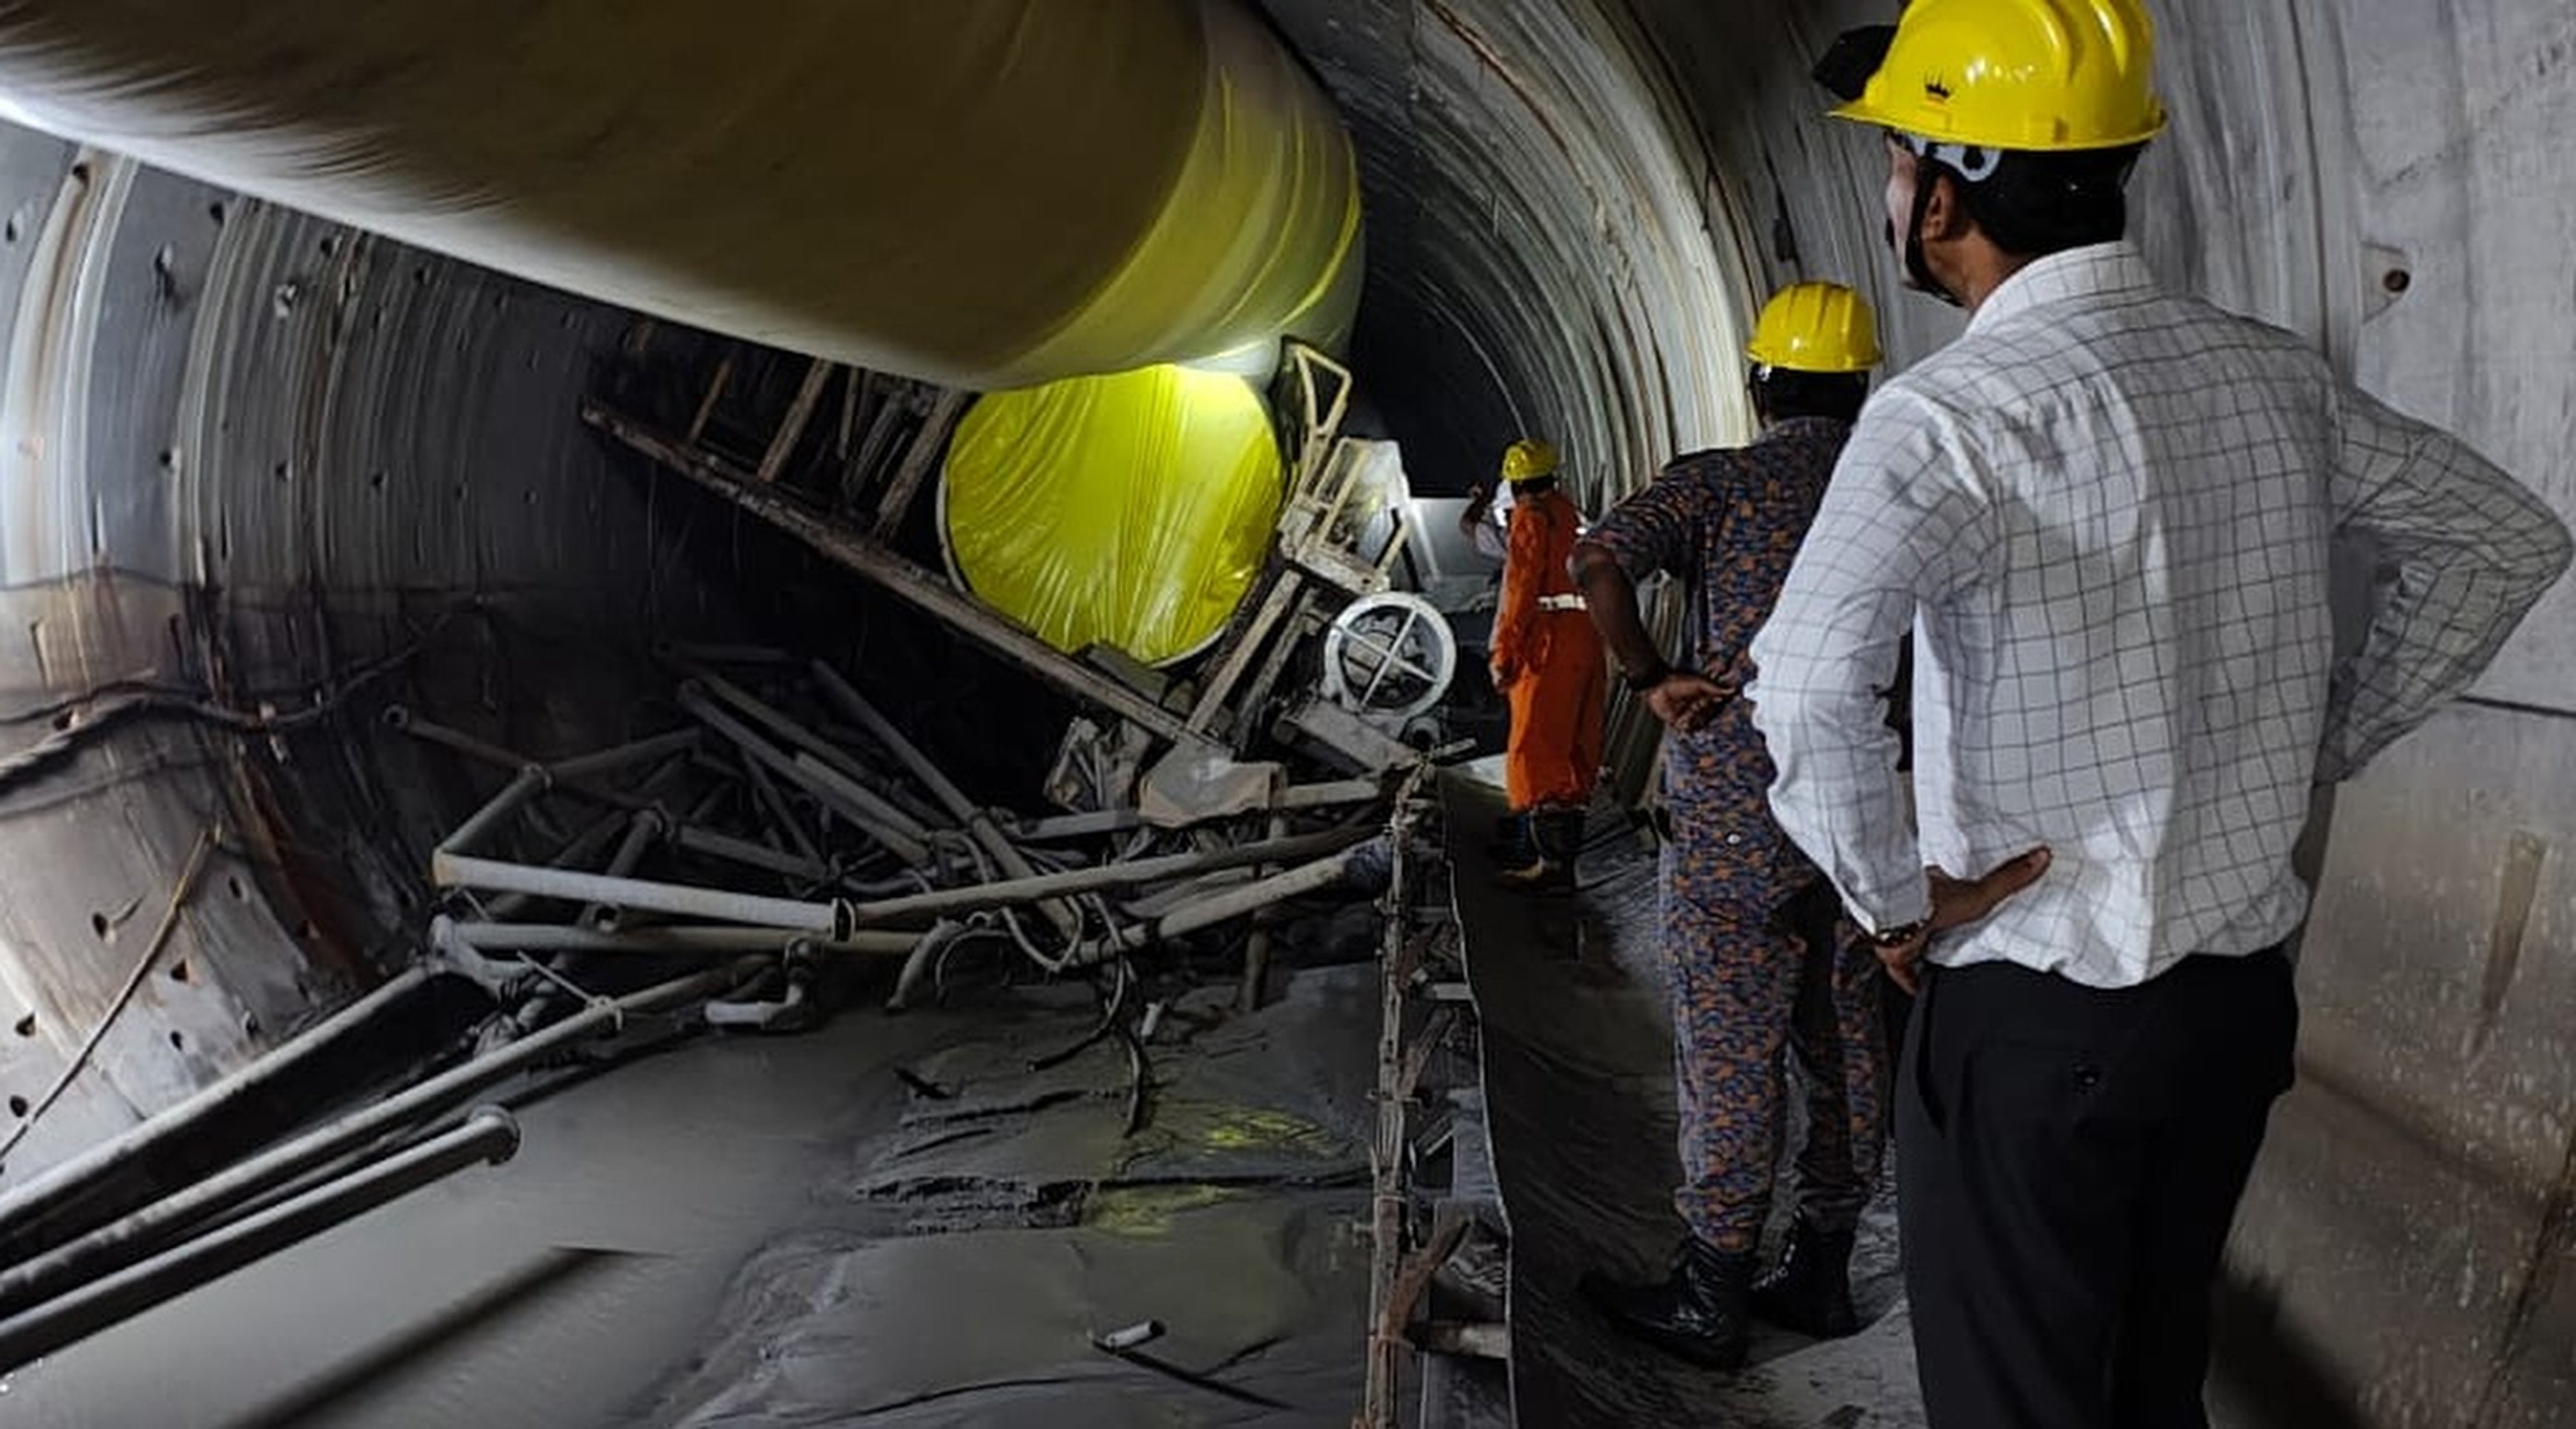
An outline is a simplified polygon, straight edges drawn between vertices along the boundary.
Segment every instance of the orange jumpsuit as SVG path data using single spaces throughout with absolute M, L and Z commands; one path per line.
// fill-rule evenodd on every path
M 1581 526 L 1578 510 L 1562 492 L 1550 490 L 1517 499 L 1512 510 L 1503 582 L 1490 645 L 1492 667 L 1508 698 L 1511 723 L 1505 766 L 1508 800 L 1514 813 L 1547 806 L 1579 808 L 1587 804 L 1597 780 L 1603 752 L 1606 669 L 1602 645 L 1587 612 L 1571 600 L 1577 593 L 1567 568 Z M 1566 601 L 1562 608 L 1548 609 L 1548 597 Z

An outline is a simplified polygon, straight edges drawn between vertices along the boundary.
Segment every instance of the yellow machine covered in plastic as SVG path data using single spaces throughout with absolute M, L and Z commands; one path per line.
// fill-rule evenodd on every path
M 968 413 L 950 451 L 942 512 L 952 565 L 974 593 L 1064 651 L 1105 643 L 1149 664 L 1189 655 L 1220 634 L 1259 572 L 1283 497 L 1283 464 L 1264 401 L 1241 377 L 1166 365 L 987 396 Z

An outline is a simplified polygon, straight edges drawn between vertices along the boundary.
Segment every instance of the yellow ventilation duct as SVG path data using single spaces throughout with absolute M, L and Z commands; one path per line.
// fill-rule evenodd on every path
M 550 285 L 767 344 L 966 388 L 1013 387 L 1170 361 L 1267 360 L 1283 333 L 1332 346 L 1346 333 L 1358 291 L 1359 197 L 1353 155 L 1330 104 L 1260 21 L 1234 0 L 779 0 L 745 7 L 676 0 L 16 0 L 0 8 L 0 113 L 220 184 Z

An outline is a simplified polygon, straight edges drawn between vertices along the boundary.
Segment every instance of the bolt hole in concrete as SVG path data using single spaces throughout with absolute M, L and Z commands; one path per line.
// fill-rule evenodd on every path
M 15 1035 L 24 1038 L 32 1038 L 35 1034 L 37 1026 L 37 1018 L 33 1012 L 29 1012 L 14 1024 Z
M 21 233 L 21 220 L 13 214 L 4 225 L 0 225 L 0 239 L 10 244 L 14 244 L 19 240 Z
M 228 894 L 236 901 L 249 901 L 249 892 L 246 886 L 237 875 L 228 875 L 226 882 Z
M 190 964 L 183 959 L 173 963 L 170 968 L 168 974 L 173 981 L 181 983 L 188 983 L 192 976 Z
M 113 924 L 105 912 L 93 912 L 91 923 L 95 936 L 102 941 L 108 941 L 112 938 Z
M 2384 290 L 2393 295 L 2402 295 L 2411 289 L 2412 277 L 2410 270 L 2402 268 L 2388 270 L 2382 281 Z
M 8 1099 L 8 1106 L 11 1116 L 23 1120 L 30 1112 L 30 1103 L 25 1096 L 12 1094 Z
M 174 1050 L 185 1050 L 185 1042 L 184 1035 L 179 1031 L 174 1029 L 168 1033 L 168 1041 Z

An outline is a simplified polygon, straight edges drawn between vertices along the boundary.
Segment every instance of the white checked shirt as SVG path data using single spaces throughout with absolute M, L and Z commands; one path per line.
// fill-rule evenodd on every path
M 2452 437 L 2399 415 L 2346 384 L 2292 335 L 2159 291 L 2134 248 L 2113 243 L 2033 262 L 1988 298 L 1960 341 L 1885 386 L 1863 413 L 1770 622 L 1754 641 L 1756 719 L 1780 771 L 1771 796 L 1779 821 L 1873 929 L 1927 917 L 1926 863 L 1973 877 L 2039 844 L 2054 851 L 2048 874 L 1984 922 L 1942 938 L 1930 956 L 1944 966 L 2005 959 L 2096 987 L 2136 986 L 2193 953 L 2246 954 L 2282 941 L 2304 914 L 2307 892 L 2290 867 L 2315 780 L 2343 778 L 2470 683 L 2570 558 L 2567 531 L 2538 499 Z M 2328 545 L 2345 526 L 2367 531 L 2396 577 L 2380 585 L 2365 648 L 2333 671 Z M 1904 810 L 1881 700 L 1910 629 L 1915 641 L 1915 831 Z

